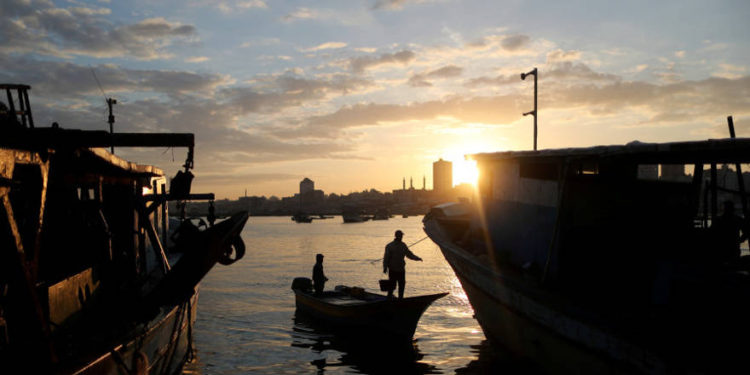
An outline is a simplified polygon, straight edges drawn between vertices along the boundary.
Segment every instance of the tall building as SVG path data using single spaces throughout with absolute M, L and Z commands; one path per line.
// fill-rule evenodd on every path
M 314 191 L 314 182 L 308 178 L 304 178 L 300 183 L 300 195 L 305 195 L 305 193 L 308 193 Z
M 433 163 L 433 190 L 437 192 L 447 192 L 451 190 L 453 186 L 452 176 L 453 172 L 452 167 L 452 163 L 448 161 L 444 161 L 441 157 L 441 159 Z

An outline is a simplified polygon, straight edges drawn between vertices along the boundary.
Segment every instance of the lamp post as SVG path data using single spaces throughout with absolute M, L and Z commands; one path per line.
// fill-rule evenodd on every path
M 523 112 L 523 116 L 532 115 L 534 116 L 534 129 L 533 148 L 536 152 L 537 148 L 537 89 L 537 79 L 538 75 L 537 72 L 537 68 L 535 68 L 527 73 L 521 73 L 521 79 L 524 80 L 529 75 L 534 75 L 534 110 L 524 113 Z

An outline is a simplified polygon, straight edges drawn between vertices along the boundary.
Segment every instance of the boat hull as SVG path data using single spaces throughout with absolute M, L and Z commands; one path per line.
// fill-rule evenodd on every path
M 331 303 L 328 297 L 333 295 L 337 292 L 326 292 L 321 299 L 310 293 L 294 289 L 297 311 L 319 320 L 340 333 L 355 335 L 365 335 L 369 339 L 373 337 L 388 337 L 397 339 L 408 340 L 412 339 L 419 320 L 423 313 L 432 302 L 446 295 L 445 293 L 399 299 L 388 299 L 384 297 L 376 301 L 358 304 L 342 305 Z
M 105 351 L 85 365 L 73 370 L 59 372 L 79 375 L 110 374 L 127 374 L 129 370 L 134 371 L 138 368 L 145 369 L 147 374 L 177 374 L 181 373 L 183 366 L 192 357 L 192 328 L 195 322 L 198 295 L 197 291 L 193 296 L 180 304 L 163 308 L 157 316 L 142 327 L 142 333 L 128 339 L 125 343 L 112 347 Z
M 563 314 L 549 305 L 529 297 L 528 291 L 511 279 L 504 277 L 491 266 L 452 243 L 444 237 L 436 221 L 425 221 L 425 231 L 439 246 L 445 258 L 456 274 L 475 312 L 475 317 L 489 340 L 506 348 L 517 355 L 530 359 L 543 369 L 552 373 L 575 374 L 591 374 L 666 373 L 666 366 L 658 357 L 647 351 L 586 323 Z

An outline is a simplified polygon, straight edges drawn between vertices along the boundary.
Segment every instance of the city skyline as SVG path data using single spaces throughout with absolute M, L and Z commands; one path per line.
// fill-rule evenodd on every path
M 432 163 L 441 158 L 454 164 L 454 184 L 473 180 L 477 173 L 463 157 L 472 153 L 532 149 L 533 119 L 522 115 L 533 109 L 533 80 L 521 80 L 520 74 L 538 68 L 539 149 L 650 142 L 667 142 L 727 137 L 726 115 L 734 115 L 738 137 L 750 136 L 750 4 L 745 1 L 591 2 L 427 0 L 296 1 L 282 0 L 119 2 L 107 0 L 45 1 L 8 0 L 3 4 L 0 55 L 3 66 L 0 82 L 29 84 L 32 107 L 37 126 L 48 126 L 55 120 L 61 127 L 108 130 L 105 98 L 116 98 L 114 132 L 187 132 L 196 133 L 194 192 L 214 192 L 217 198 L 235 198 L 242 195 L 291 196 L 305 175 L 330 192 L 344 194 L 367 188 L 388 191 L 400 188 L 402 177 L 427 177 L 431 189 Z M 115 149 L 117 155 L 140 163 L 157 165 L 173 176 L 185 160 L 184 150 Z

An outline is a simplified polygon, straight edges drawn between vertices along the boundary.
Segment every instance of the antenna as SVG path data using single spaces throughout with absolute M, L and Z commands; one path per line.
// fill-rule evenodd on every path
M 101 85 L 96 75 L 94 68 L 90 66 L 91 71 L 94 78 L 102 94 L 109 111 L 108 121 L 110 129 L 110 134 L 113 134 L 113 125 L 115 121 L 115 118 L 113 114 L 113 105 L 117 104 L 117 100 L 112 98 L 108 98 Z M 114 146 L 111 146 L 111 153 L 114 154 Z

